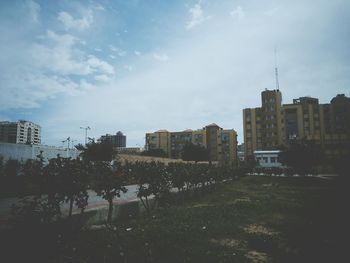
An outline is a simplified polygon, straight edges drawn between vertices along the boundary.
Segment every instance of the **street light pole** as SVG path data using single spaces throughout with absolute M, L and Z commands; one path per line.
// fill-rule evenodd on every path
M 85 131 L 85 145 L 87 145 L 87 130 L 88 130 L 92 129 L 88 126 L 86 127 L 80 127 L 80 129 L 84 129 Z

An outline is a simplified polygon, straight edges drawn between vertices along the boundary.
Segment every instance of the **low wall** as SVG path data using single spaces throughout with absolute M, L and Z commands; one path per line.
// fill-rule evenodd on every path
M 3 156 L 5 161 L 9 159 L 16 160 L 24 162 L 29 159 L 36 159 L 38 155 L 42 152 L 45 161 L 48 161 L 49 159 L 56 158 L 58 154 L 62 157 L 66 158 L 70 157 L 74 159 L 78 157 L 80 153 L 78 150 L 44 145 L 30 145 L 22 144 L 6 143 L 0 142 L 0 155 Z

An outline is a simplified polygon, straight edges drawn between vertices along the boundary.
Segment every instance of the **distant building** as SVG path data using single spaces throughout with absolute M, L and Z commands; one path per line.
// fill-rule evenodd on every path
M 0 122 L 0 142 L 14 143 L 19 144 L 32 144 L 37 145 L 41 143 L 41 127 L 33 122 L 22 120 L 16 122 L 12 122 L 4 121 Z
M 122 154 L 140 154 L 142 150 L 140 147 L 118 147 L 117 149 L 116 147 L 116 152 Z
M 153 133 L 146 133 L 146 143 L 145 148 L 146 150 L 153 149 L 161 149 L 166 153 L 169 158 L 181 158 L 182 152 L 185 145 L 189 143 L 202 146 L 208 149 L 209 155 L 211 161 L 228 162 L 237 162 L 237 135 L 236 131 L 232 129 L 228 130 L 224 130 L 224 129 L 215 124 L 210 124 L 202 129 L 196 130 L 192 130 L 188 129 L 180 132 L 170 132 L 166 130 L 159 130 Z
M 99 141 L 108 141 L 113 145 L 113 149 L 114 148 L 126 147 L 126 136 L 120 131 L 119 130 L 116 134 L 116 135 L 107 134 L 103 136 L 100 137 Z
M 266 90 L 261 93 L 262 101 L 262 106 L 258 108 L 248 108 L 243 110 L 244 143 L 246 156 L 253 156 L 255 151 L 277 150 L 290 145 L 290 143 L 296 140 L 303 140 L 312 141 L 316 144 L 321 145 L 327 155 L 331 157 L 340 154 L 349 153 L 350 149 L 350 99 L 343 94 L 338 95 L 332 99 L 330 104 L 319 104 L 318 98 L 306 97 L 302 97 L 293 100 L 292 104 L 282 104 L 282 96 L 280 90 Z

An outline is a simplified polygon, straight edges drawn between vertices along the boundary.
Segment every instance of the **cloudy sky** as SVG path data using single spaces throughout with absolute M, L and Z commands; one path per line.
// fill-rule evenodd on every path
M 276 46 L 280 86 L 284 103 L 290 103 L 292 99 L 302 96 L 318 97 L 321 103 L 326 103 L 338 93 L 350 94 L 350 0 L 296 0 L 292 1 L 236 0 L 112 0 L 88 1 L 0 0 L 0 120 L 15 121 L 19 119 L 30 120 L 42 125 L 42 143 L 60 146 L 62 141 L 69 136 L 78 142 L 84 142 L 84 131 L 79 127 L 91 126 L 88 136 L 98 138 L 101 134 L 114 133 L 120 130 L 127 134 L 127 146 L 143 146 L 145 133 L 163 129 L 179 131 L 189 128 L 197 129 L 214 122 L 224 128 L 234 128 L 238 133 L 238 140 L 242 143 L 242 108 L 260 106 L 260 92 L 265 89 L 275 89 L 274 64 L 274 50 Z

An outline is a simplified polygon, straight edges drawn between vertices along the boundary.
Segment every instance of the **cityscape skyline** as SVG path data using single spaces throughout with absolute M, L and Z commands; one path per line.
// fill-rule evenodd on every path
M 0 74 L 0 121 L 30 120 L 42 126 L 42 143 L 61 147 L 61 141 L 69 137 L 84 143 L 85 133 L 80 127 L 91 127 L 87 136 L 97 138 L 103 134 L 122 130 L 128 137 L 128 146 L 144 146 L 145 133 L 163 129 L 173 131 L 191 129 L 215 122 L 222 127 L 235 129 L 238 134 L 238 142 L 243 143 L 243 128 L 242 109 L 260 104 L 259 92 L 275 87 L 274 48 L 277 47 L 277 62 L 283 103 L 305 96 L 317 97 L 321 103 L 326 103 L 337 94 L 350 95 L 349 61 L 350 53 L 348 47 L 350 29 L 346 26 L 350 20 L 350 3 L 346 1 L 325 1 L 282 3 L 278 1 L 222 1 L 214 3 L 210 1 L 178 1 L 174 3 L 135 1 L 78 1 L 62 1 L 48 4 L 44 1 L 19 0 L 1 3 L 0 18 L 0 31 L 2 35 L 0 42 L 0 64 L 3 70 Z

